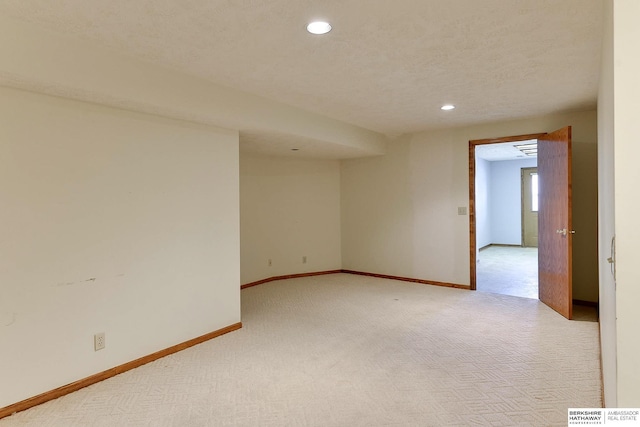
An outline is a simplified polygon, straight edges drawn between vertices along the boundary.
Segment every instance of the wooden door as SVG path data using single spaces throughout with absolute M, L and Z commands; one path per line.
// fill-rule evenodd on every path
M 538 169 L 539 199 L 538 230 L 539 260 L 538 264 L 539 282 L 539 299 L 544 303 L 568 319 L 572 318 L 572 236 L 571 193 L 571 127 L 567 127 L 538 138 Z
M 527 247 L 538 247 L 538 202 L 537 179 L 537 167 L 531 168 L 521 168 L 521 185 L 522 189 L 521 193 L 522 229 L 522 246 Z

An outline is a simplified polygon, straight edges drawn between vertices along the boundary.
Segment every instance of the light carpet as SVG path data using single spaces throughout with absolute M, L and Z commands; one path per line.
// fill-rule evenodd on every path
M 273 282 L 242 290 L 242 329 L 164 358 L 66 396 L 1 420 L 0 427 L 33 426 L 388 426 L 510 426 L 514 425 L 565 426 L 568 407 L 599 407 L 601 392 L 597 322 L 568 321 L 537 300 L 344 274 L 334 274 Z

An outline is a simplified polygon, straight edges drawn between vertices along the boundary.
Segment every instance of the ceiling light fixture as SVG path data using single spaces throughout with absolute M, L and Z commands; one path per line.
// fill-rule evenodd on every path
M 525 155 L 533 157 L 537 157 L 537 142 L 533 143 L 523 144 L 518 145 L 514 145 L 514 147 L 521 151 Z
M 309 23 L 307 26 L 307 30 L 308 32 L 313 34 L 320 35 L 328 33 L 332 29 L 331 25 L 327 22 L 323 21 L 316 21 Z
M 447 111 L 455 109 L 455 106 L 450 104 L 446 104 L 441 107 L 441 110 L 443 110 Z

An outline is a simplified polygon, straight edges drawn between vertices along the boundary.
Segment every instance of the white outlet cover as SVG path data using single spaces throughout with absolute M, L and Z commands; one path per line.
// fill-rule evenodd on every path
M 98 333 L 94 335 L 94 350 L 97 351 L 105 348 L 106 343 L 105 340 L 105 333 Z

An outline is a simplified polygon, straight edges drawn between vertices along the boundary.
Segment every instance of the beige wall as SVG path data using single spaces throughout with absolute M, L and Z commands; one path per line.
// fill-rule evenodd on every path
M 341 269 L 340 224 L 340 169 L 338 160 L 304 160 L 280 158 L 259 158 L 242 155 L 240 162 L 241 247 L 241 280 L 242 284 L 281 275 Z M 307 256 L 307 263 L 302 263 L 302 256 Z M 270 258 L 273 265 L 267 265 Z
M 640 40 L 640 3 L 636 0 L 614 0 L 613 5 L 613 46 L 614 110 L 615 215 L 617 274 L 616 280 L 617 340 L 617 404 L 621 407 L 640 407 L 640 340 L 638 330 L 640 323 L 640 269 L 638 269 L 640 232 L 638 224 L 638 213 L 640 209 L 640 202 L 638 196 L 640 145 L 638 141 L 640 133 L 640 122 L 638 118 L 638 104 L 640 97 L 640 58 L 638 54 L 638 40 Z
M 414 272 L 412 252 L 413 240 L 413 222 L 411 200 L 410 178 L 408 173 L 409 151 L 408 138 L 388 144 L 386 156 L 341 161 L 341 173 L 342 267 L 346 269 L 359 270 L 374 273 L 383 273 L 401 276 L 411 276 Z
M 0 88 L 0 193 L 2 197 L 0 252 L 0 379 L 0 403 L 2 407 L 240 321 L 239 248 L 238 133 L 11 89 Z M 94 353 L 93 334 L 106 332 L 106 349 Z
M 617 407 L 616 305 L 615 281 L 611 266 L 607 259 L 612 256 L 611 249 L 611 242 L 615 233 L 614 138 L 614 104 L 613 55 L 613 1 L 605 1 L 604 6 L 604 29 L 601 72 L 600 77 L 598 101 L 598 209 L 599 247 L 599 305 L 600 335 L 602 366 L 604 403 L 606 407 Z
M 577 113 L 427 132 L 401 138 L 388 144 L 386 156 L 342 161 L 342 236 L 343 268 L 378 273 L 469 285 L 469 233 L 468 216 L 457 216 L 457 206 L 468 206 L 468 140 L 552 131 L 567 125 L 573 126 L 574 170 L 574 227 L 577 233 L 574 239 L 574 298 L 591 301 L 598 301 L 597 241 L 596 111 Z

